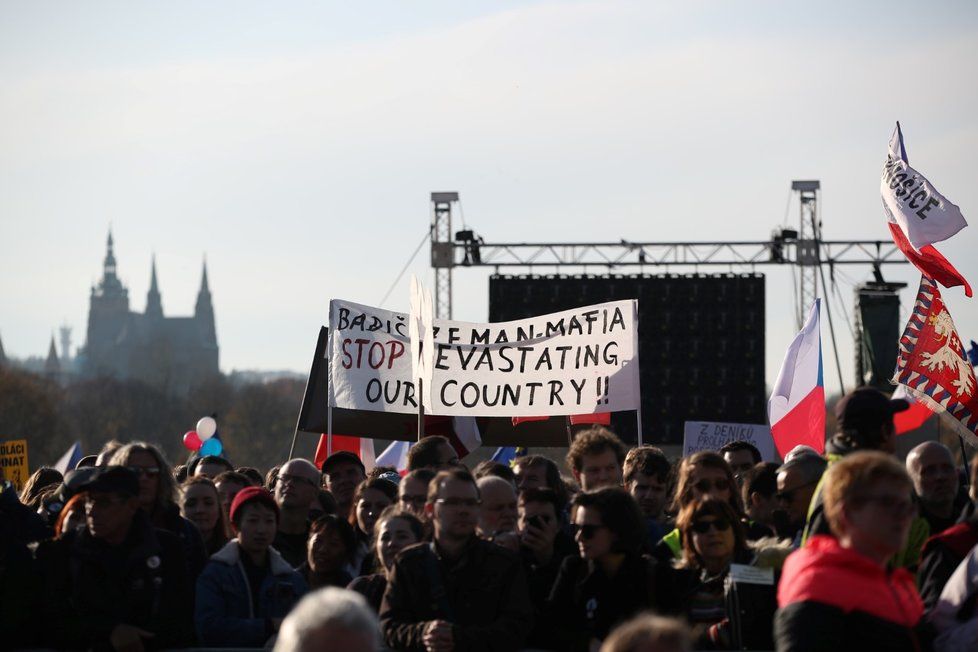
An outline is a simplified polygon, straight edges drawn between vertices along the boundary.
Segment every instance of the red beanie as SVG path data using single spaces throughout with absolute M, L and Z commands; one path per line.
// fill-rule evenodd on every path
M 253 487 L 244 488 L 236 494 L 230 507 L 229 514 L 231 522 L 236 524 L 235 516 L 246 504 L 256 502 L 264 505 L 274 511 L 277 522 L 279 518 L 279 509 L 271 493 L 267 490 L 261 487 Z

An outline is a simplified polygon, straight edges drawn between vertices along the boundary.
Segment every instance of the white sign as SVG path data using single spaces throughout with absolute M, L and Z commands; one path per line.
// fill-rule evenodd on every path
M 637 301 L 618 301 L 517 321 L 492 324 L 434 320 L 431 330 L 431 356 L 420 365 L 425 383 L 426 412 L 436 415 L 461 416 L 545 416 L 582 414 L 639 409 L 637 323 Z M 329 364 L 329 406 L 334 407 L 414 414 L 419 408 L 412 373 L 411 332 L 409 315 L 340 300 L 330 301 L 328 360 Z M 425 340 L 423 327 L 419 324 L 418 340 Z
M 732 441 L 745 441 L 755 446 L 760 452 L 763 460 L 769 462 L 775 462 L 779 461 L 771 434 L 770 427 L 766 425 L 711 422 L 699 422 L 687 421 L 684 425 L 684 436 L 683 457 L 704 450 L 716 451 L 726 444 Z
M 331 407 L 412 414 L 417 414 L 418 407 L 412 375 L 408 315 L 340 300 L 332 300 L 330 304 L 328 357 L 329 363 L 328 398 Z
M 627 300 L 594 305 L 517 321 L 494 323 L 472 323 L 449 321 L 436 321 L 433 363 L 430 368 L 431 404 L 424 407 L 433 414 L 460 416 L 547 416 L 585 414 L 639 409 L 639 369 L 637 331 L 637 301 Z
M 728 576 L 731 582 L 735 583 L 774 586 L 774 569 L 769 567 L 764 568 L 738 564 L 731 564 Z
M 891 139 L 887 159 L 883 167 L 880 189 L 885 211 L 890 221 L 898 224 L 913 247 L 918 251 L 925 246 L 948 239 L 968 225 L 959 208 L 948 200 L 919 172 L 908 164 L 898 125 Z

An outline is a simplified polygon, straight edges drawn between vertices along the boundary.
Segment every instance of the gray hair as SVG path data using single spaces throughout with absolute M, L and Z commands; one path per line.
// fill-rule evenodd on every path
M 803 453 L 793 457 L 787 462 L 777 469 L 778 473 L 797 468 L 805 482 L 815 482 L 819 480 L 825 471 L 828 464 L 826 459 L 817 454 Z
M 381 634 L 378 619 L 361 595 L 353 591 L 332 587 L 327 587 L 308 593 L 282 622 L 273 652 L 304 652 L 305 640 L 317 630 L 329 625 L 339 626 L 354 632 L 364 633 L 372 639 L 374 648 L 379 648 L 381 641 Z
M 158 476 L 159 480 L 156 501 L 154 508 L 164 512 L 176 505 L 176 483 L 170 466 L 162 451 L 155 445 L 145 442 L 136 441 L 123 445 L 114 452 L 109 461 L 110 465 L 129 466 L 132 453 L 144 452 L 152 456 L 159 470 Z

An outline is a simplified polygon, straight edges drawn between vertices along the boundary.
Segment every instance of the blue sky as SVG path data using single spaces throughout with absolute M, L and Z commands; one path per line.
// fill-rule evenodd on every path
M 331 297 L 376 305 L 429 226 L 431 190 L 460 191 L 466 223 L 490 241 L 764 239 L 784 220 L 791 179 L 821 179 L 824 232 L 829 239 L 887 238 L 877 185 L 894 120 L 904 125 L 910 160 L 974 222 L 978 217 L 978 6 L 973 3 L 605 2 L 0 2 L 0 337 L 9 355 L 44 354 L 52 330 L 65 320 L 75 328 L 75 344 L 83 342 L 89 286 L 100 275 L 106 229 L 113 224 L 119 268 L 136 310 L 144 308 L 151 256 L 155 251 L 165 313 L 190 314 L 207 254 L 223 368 L 306 369 Z M 772 384 L 794 327 L 788 268 L 768 273 L 768 382 Z M 455 276 L 455 319 L 478 321 L 487 318 L 487 270 L 459 270 Z M 939 248 L 977 284 L 974 225 Z M 978 338 L 978 308 L 958 288 L 944 293 L 963 338 Z M 851 383 L 852 348 L 844 323 L 837 323 L 846 382 Z M 918 280 L 909 266 L 886 274 L 912 284 L 901 296 L 908 311 Z M 869 278 L 869 270 L 849 270 L 839 287 L 851 311 L 852 283 Z M 384 307 L 407 310 L 407 276 Z M 410 269 L 431 281 L 426 249 Z M 838 383 L 828 355 L 825 378 L 830 392 Z M 797 222 L 797 203 L 788 208 L 788 223 Z

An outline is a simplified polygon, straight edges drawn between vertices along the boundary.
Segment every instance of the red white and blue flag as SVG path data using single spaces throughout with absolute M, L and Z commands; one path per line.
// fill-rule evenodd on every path
M 359 457 L 367 472 L 373 469 L 376 465 L 375 460 L 373 439 L 351 436 L 322 434 L 316 450 L 314 464 L 320 468 L 328 456 L 340 451 L 351 452 Z
M 935 414 L 927 405 L 917 400 L 907 389 L 904 385 L 898 385 L 892 394 L 891 399 L 901 399 L 906 401 L 909 405 L 908 409 L 894 414 L 893 417 L 896 435 L 900 435 L 918 429 L 931 417 Z
M 823 378 L 819 319 L 820 299 L 816 299 L 805 325 L 789 346 L 768 404 L 768 413 L 771 433 L 779 453 L 783 457 L 792 449 L 799 445 L 809 446 L 820 453 L 824 452 L 825 436 L 825 398 Z
M 377 457 L 376 462 L 378 466 L 387 466 L 395 468 L 401 476 L 406 474 L 408 465 L 408 451 L 414 442 L 402 441 L 394 441 Z
M 908 392 L 935 412 L 944 412 L 953 419 L 948 420 L 958 433 L 968 438 L 972 445 L 978 445 L 978 392 L 974 370 L 966 356 L 962 343 L 935 281 L 925 276 L 921 280 L 913 312 L 900 340 L 894 382 L 906 388 Z

